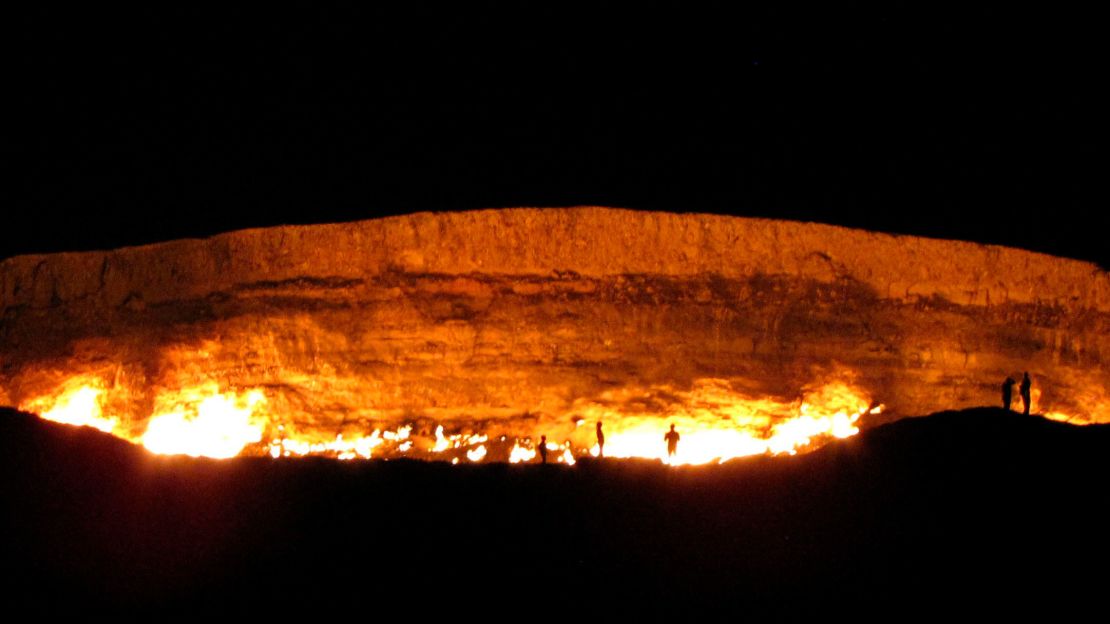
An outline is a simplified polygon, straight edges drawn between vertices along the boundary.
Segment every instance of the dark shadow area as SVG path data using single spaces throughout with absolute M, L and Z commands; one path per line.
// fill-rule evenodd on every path
M 990 408 L 901 420 L 795 458 L 754 458 L 714 467 L 670 469 L 647 461 L 583 460 L 576 466 L 468 465 L 414 462 L 243 459 L 218 461 L 158 457 L 98 432 L 52 424 L 6 409 L 0 416 L 0 492 L 6 506 L 0 541 L 7 580 L 1 593 L 5 606 L 47 612 L 125 612 L 141 615 L 194 612 L 295 613 L 325 610 L 341 613 L 388 604 L 419 611 L 429 604 L 458 605 L 492 614 L 541 604 L 570 613 L 695 613 L 706 610 L 785 616 L 953 608 L 1018 613 L 1035 606 L 1077 610 L 1100 595 L 1100 569 L 1110 551 L 1103 494 L 1110 461 L 1110 427 L 1076 427 Z

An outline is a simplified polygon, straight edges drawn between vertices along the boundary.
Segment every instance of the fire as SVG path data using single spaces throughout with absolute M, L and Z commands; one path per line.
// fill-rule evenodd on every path
M 433 452 L 438 453 L 445 451 L 450 447 L 450 440 L 442 434 L 444 430 L 442 425 L 438 425 L 435 433 L 436 437 L 436 443 L 432 450 Z
M 807 394 L 798 402 L 785 402 L 770 398 L 752 398 L 733 391 L 724 380 L 707 379 L 699 382 L 687 393 L 668 388 L 647 390 L 638 397 L 629 397 L 617 392 L 606 399 L 617 406 L 658 403 L 660 396 L 672 397 L 663 417 L 648 413 L 631 413 L 596 402 L 580 406 L 586 421 L 600 420 L 605 423 L 606 440 L 604 455 L 613 458 L 653 458 L 675 465 L 721 462 L 740 457 L 765 454 L 793 454 L 832 439 L 849 437 L 858 433 L 858 422 L 865 413 L 879 413 L 881 406 L 874 406 L 867 395 L 844 382 L 833 382 Z M 681 435 L 675 456 L 668 456 L 663 436 L 671 423 Z M 590 450 L 591 455 L 598 456 L 601 450 L 595 443 Z
M 283 408 L 266 387 L 226 388 L 214 382 L 185 385 L 180 389 L 160 388 L 154 391 L 150 418 L 126 418 L 143 394 L 108 376 L 81 375 L 67 379 L 52 390 L 21 402 L 20 408 L 59 423 L 93 427 L 141 445 L 153 453 L 225 458 L 248 454 L 281 458 L 315 455 L 345 460 L 403 457 L 445 461 L 537 463 L 539 437 L 547 435 L 547 462 L 573 465 L 583 457 L 602 455 L 593 424 L 601 421 L 605 435 L 604 457 L 656 459 L 672 465 L 714 464 L 750 455 L 792 455 L 859 432 L 860 419 L 883 409 L 846 377 L 804 390 L 795 400 L 747 395 L 723 379 L 697 379 L 688 390 L 666 386 L 626 387 L 574 402 L 567 411 L 515 420 L 511 417 L 437 422 L 426 417 L 381 413 L 355 419 L 340 431 L 318 427 Z M 664 435 L 672 423 L 681 437 L 674 456 L 668 454 Z M 1055 409 L 1043 414 L 1053 420 L 1080 422 L 1086 420 Z
M 559 456 L 558 461 L 565 464 L 570 465 L 575 465 L 576 461 L 572 452 L 570 448 L 564 448 L 562 455 Z
M 67 381 L 54 392 L 23 403 L 21 407 L 58 422 L 91 426 L 132 440 L 154 453 L 224 458 L 250 453 L 278 458 L 320 455 L 346 460 L 411 456 L 430 459 L 481 461 L 536 462 L 538 455 L 537 431 L 501 437 L 491 446 L 489 434 L 466 431 L 447 433 L 443 422 L 417 435 L 413 423 L 333 433 L 331 438 L 322 437 L 281 415 L 262 389 L 222 389 L 214 382 L 188 386 L 180 390 L 161 390 L 155 395 L 153 413 L 141 435 L 127 435 L 117 418 L 104 416 L 111 385 L 104 379 L 80 377 Z M 567 423 L 562 442 L 547 441 L 548 462 L 574 465 L 581 455 L 600 455 L 592 427 L 581 427 L 584 422 L 603 421 L 606 434 L 605 456 L 615 458 L 650 458 L 676 465 L 721 462 L 738 457 L 763 454 L 793 454 L 832 439 L 856 435 L 862 415 L 878 412 L 866 395 L 845 382 L 833 382 L 809 392 L 795 402 L 749 397 L 733 390 L 725 380 L 707 379 L 697 381 L 689 392 L 666 388 L 627 388 L 604 395 L 597 400 L 576 402 L 573 418 L 560 417 L 554 421 Z M 668 455 L 662 435 L 672 423 L 682 437 L 675 456 Z M 560 433 L 556 425 L 532 425 L 550 437 Z
M 92 427 L 106 433 L 113 433 L 119 425 L 119 419 L 106 417 L 102 413 L 102 397 L 104 390 L 99 380 L 79 377 L 64 383 L 54 394 L 39 397 L 21 404 L 19 409 L 39 414 L 44 419 L 63 424 Z
M 521 441 L 516 441 L 510 453 L 509 462 L 514 463 L 529 462 L 533 460 L 538 452 L 534 449 L 531 449 L 521 445 Z
M 265 397 L 260 390 L 221 393 L 215 384 L 209 383 L 173 392 L 162 392 L 156 396 L 154 415 L 149 419 L 145 432 L 139 436 L 131 435 L 121 427 L 120 419 L 103 415 L 108 396 L 112 393 L 107 381 L 82 375 L 63 383 L 56 391 L 22 403 L 19 409 L 39 413 L 42 418 L 65 424 L 92 427 L 142 445 L 153 453 L 226 458 L 237 456 L 249 445 L 260 441 L 266 424 L 265 416 L 258 412 L 265 403 Z
M 341 460 L 347 460 L 359 458 L 368 459 L 372 457 L 375 449 L 383 443 L 380 430 L 375 430 L 371 435 L 358 437 L 346 441 L 341 434 L 337 434 L 333 441 L 312 443 L 303 440 L 277 439 L 271 442 L 268 448 L 269 455 L 274 458 L 296 456 L 304 456 L 312 454 L 333 456 Z
M 262 392 L 257 390 L 240 395 L 232 393 L 222 395 L 213 384 L 184 391 L 168 399 L 169 405 L 167 411 L 153 416 L 142 439 L 142 445 L 152 452 L 163 454 L 180 454 L 218 458 L 236 457 L 248 444 L 261 442 L 265 421 L 255 413 L 266 402 Z

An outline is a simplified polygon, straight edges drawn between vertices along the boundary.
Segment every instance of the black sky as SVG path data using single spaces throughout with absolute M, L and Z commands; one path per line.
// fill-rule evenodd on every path
M 887 231 L 1006 244 L 1110 264 L 1103 238 L 1106 200 L 1093 157 L 1103 132 L 1096 92 L 1106 73 L 1097 66 L 1093 16 L 891 9 L 886 14 L 841 7 L 822 12 L 627 10 L 598 2 L 587 10 L 487 7 L 467 14 L 420 8 L 301 13 L 222 9 L 119 13 L 42 11 L 20 18 L 9 125 L 15 162 L 0 255 L 114 247 L 258 226 L 347 220 L 425 210 L 591 204 L 811 220 Z

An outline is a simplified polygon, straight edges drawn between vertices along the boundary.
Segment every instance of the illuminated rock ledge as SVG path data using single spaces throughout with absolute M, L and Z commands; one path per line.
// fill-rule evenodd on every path
M 284 455 L 312 451 L 346 456 L 436 454 L 455 460 L 529 458 L 541 433 L 552 443 L 551 460 L 586 452 L 594 443 L 594 421 L 604 419 L 608 454 L 662 456 L 665 425 L 677 423 L 685 461 L 790 450 L 854 430 L 857 423 L 998 402 L 1000 381 L 1028 369 L 1034 378 L 1034 411 L 1077 422 L 1110 422 L 1110 278 L 1092 264 L 996 246 L 886 235 L 829 226 L 744 218 L 578 208 L 497 210 L 402 216 L 347 224 L 275 227 L 110 251 L 13 257 L 0 263 L 0 402 L 93 425 L 170 452 L 184 451 L 203 422 L 206 443 L 232 454 L 241 448 Z M 883 416 L 863 415 L 882 402 Z

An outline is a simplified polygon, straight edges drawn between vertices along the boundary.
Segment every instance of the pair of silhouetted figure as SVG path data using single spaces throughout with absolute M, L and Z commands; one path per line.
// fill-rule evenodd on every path
M 675 425 L 671 424 L 669 432 L 665 434 L 664 439 L 667 445 L 668 455 L 672 457 L 676 455 L 678 442 L 680 438 L 679 434 L 675 429 Z M 602 421 L 596 422 L 596 435 L 599 452 L 597 457 L 604 457 L 604 451 L 605 437 L 604 435 Z
M 1031 406 L 1031 381 L 1028 372 L 1024 372 L 1022 381 L 1019 388 L 1020 395 L 1023 403 L 1023 415 L 1029 415 Z M 1012 378 L 1008 376 L 1002 385 L 1002 396 L 1004 409 L 1008 411 L 1011 409 L 1012 397 L 1012 387 L 1017 382 Z

